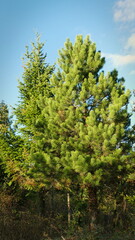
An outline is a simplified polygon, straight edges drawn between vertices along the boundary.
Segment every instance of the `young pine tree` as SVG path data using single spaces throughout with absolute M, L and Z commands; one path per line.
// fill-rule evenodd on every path
M 52 169 L 52 180 L 56 186 L 60 184 L 67 188 L 72 189 L 74 184 L 78 184 L 83 188 L 87 189 L 89 210 L 90 228 L 94 226 L 96 220 L 98 209 L 98 200 L 97 196 L 100 186 L 110 184 L 117 186 L 114 181 L 121 184 L 123 173 L 125 174 L 125 179 L 129 167 L 127 159 L 131 149 L 131 145 L 129 137 L 130 133 L 129 131 L 130 117 L 127 110 L 130 94 L 129 90 L 126 91 L 124 85 L 124 79 L 119 79 L 116 69 L 106 75 L 101 70 L 104 64 L 105 59 L 101 57 L 101 53 L 96 50 L 96 45 L 90 41 L 88 35 L 83 41 L 83 37 L 78 35 L 74 44 L 67 40 L 63 49 L 59 52 L 60 56 L 58 60 L 59 68 L 51 79 L 53 98 L 47 98 L 47 104 L 41 114 L 43 119 L 47 119 L 46 128 L 37 145 L 40 152 L 39 160 L 37 153 L 32 155 L 39 173 L 44 174 L 44 170 L 50 165 Z

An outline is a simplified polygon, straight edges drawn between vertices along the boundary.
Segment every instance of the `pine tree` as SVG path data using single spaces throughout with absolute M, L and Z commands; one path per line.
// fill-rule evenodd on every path
M 23 126 L 23 130 L 28 138 L 29 152 L 25 165 L 27 169 L 27 173 L 35 179 L 41 187 L 49 188 L 52 186 L 58 189 L 64 188 L 69 192 L 79 188 L 87 193 L 87 200 L 89 212 L 89 218 L 90 228 L 94 227 L 99 206 L 99 196 L 102 197 L 102 192 L 105 193 L 105 189 L 111 189 L 115 196 L 116 200 L 126 193 L 124 189 L 131 168 L 130 153 L 132 146 L 130 126 L 130 115 L 128 112 L 128 104 L 130 96 L 130 91 L 124 89 L 124 78 L 118 79 L 118 72 L 114 70 L 106 75 L 102 69 L 106 60 L 101 57 L 101 52 L 96 50 L 96 45 L 90 41 L 89 37 L 83 40 L 83 36 L 78 35 L 74 44 L 67 40 L 64 47 L 59 53 L 60 56 L 58 60 L 59 68 L 53 73 L 54 68 L 45 63 L 46 56 L 42 52 L 43 44 L 38 42 L 34 44 L 31 52 L 27 51 L 26 54 L 27 61 L 24 68 L 23 80 L 19 85 L 21 96 L 21 100 L 16 111 L 18 122 Z
M 129 125 L 130 125 L 130 116 L 128 112 L 128 105 L 130 94 L 129 90 L 125 90 L 123 78 L 119 79 L 116 69 L 106 75 L 101 71 L 105 61 L 100 52 L 96 50 L 96 45 L 89 40 L 89 37 L 83 40 L 82 36 L 78 35 L 73 46 L 69 39 L 65 42 L 65 47 L 59 52 L 60 56 L 58 60 L 59 68 L 51 79 L 53 98 L 48 98 L 46 107 L 42 110 L 42 118 L 47 119 L 46 128 L 45 132 L 41 137 L 39 143 L 40 154 L 35 154 L 35 164 L 43 177 L 44 171 L 40 169 L 46 169 L 50 164 L 52 171 L 52 180 L 56 186 L 63 185 L 71 190 L 76 182 L 81 186 L 86 188 L 88 193 L 88 198 L 90 218 L 90 227 L 94 226 L 98 208 L 98 203 L 97 194 L 102 184 L 110 184 L 114 185 L 114 178 L 117 183 L 115 186 L 122 181 L 123 172 L 128 172 L 128 168 L 127 159 L 131 149 Z M 44 172 L 47 174 L 47 170 Z

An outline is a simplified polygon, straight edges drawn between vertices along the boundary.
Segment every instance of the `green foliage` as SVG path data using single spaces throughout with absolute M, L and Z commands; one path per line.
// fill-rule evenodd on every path
M 22 81 L 19 81 L 20 102 L 19 102 L 18 106 L 15 110 L 15 115 L 16 113 L 17 120 L 20 125 L 21 130 L 25 133 L 27 137 L 31 138 L 33 136 L 35 129 L 38 124 L 38 126 L 40 125 L 38 117 L 40 115 L 39 100 L 41 96 L 51 96 L 50 81 L 50 77 L 52 73 L 54 68 L 53 66 L 49 66 L 46 62 L 46 54 L 43 53 L 43 49 L 44 45 L 43 43 L 40 43 L 40 38 L 41 37 L 37 36 L 37 41 L 36 43 L 32 43 L 32 47 L 31 52 L 27 46 L 26 49 L 25 57 L 23 58 L 23 62 L 24 72 L 22 76 Z
M 65 198 L 67 192 L 70 193 L 71 215 L 71 221 L 68 227 L 68 234 L 78 239 L 103 239 L 102 235 L 107 239 L 108 237 L 105 232 L 106 222 L 109 229 L 118 227 L 123 229 L 125 218 L 127 230 L 131 219 L 131 214 L 134 204 L 134 183 L 135 177 L 134 173 L 135 159 L 135 155 L 133 150 L 134 140 L 134 126 L 131 130 L 130 123 L 130 115 L 128 112 L 128 105 L 131 94 L 129 90 L 125 90 L 123 78 L 119 79 L 117 69 L 105 74 L 102 69 L 106 60 L 101 56 L 101 52 L 96 50 L 96 45 L 90 41 L 88 35 L 85 39 L 79 34 L 73 44 L 68 38 L 63 48 L 59 52 L 58 67 L 54 72 L 54 67 L 46 63 L 46 54 L 43 53 L 44 44 L 40 42 L 38 35 L 36 43 L 32 43 L 32 49 L 26 47 L 26 51 L 24 59 L 24 71 L 22 79 L 19 83 L 20 101 L 14 112 L 17 119 L 17 129 L 13 128 L 9 117 L 7 105 L 3 101 L 0 105 L 0 172 L 1 188 L 7 189 L 11 188 L 19 199 L 25 202 L 26 196 L 36 196 L 34 201 L 37 201 L 37 209 L 44 208 L 43 213 L 50 206 L 48 212 L 57 221 L 61 228 L 61 221 L 67 226 L 67 219 L 66 214 L 69 210 L 66 205 Z M 90 226 L 93 232 L 87 234 L 82 231 L 86 224 Z M 55 229 L 58 236 L 60 232 L 57 226 L 52 226 L 51 219 L 49 223 L 53 230 Z M 59 206 L 64 202 L 59 213 Z M 119 233 L 118 239 L 121 239 L 121 233 Z M 55 202 L 57 209 L 53 208 Z M 41 222 L 47 221 L 43 218 Z M 77 235 L 73 234 L 75 229 Z M 15 133 L 19 130 L 20 134 Z
M 59 52 L 60 58 L 58 59 L 59 69 L 52 75 L 51 82 L 53 97 L 46 99 L 44 96 L 42 101 L 46 100 L 46 105 L 40 114 L 44 120 L 45 128 L 44 132 L 40 134 L 37 143 L 42 161 L 42 165 L 44 161 L 44 169 L 46 169 L 46 163 L 54 166 L 55 170 L 59 172 L 59 176 L 52 175 L 59 181 L 59 177 L 66 183 L 68 178 L 78 179 L 81 184 L 101 185 L 103 180 L 107 182 L 111 172 L 116 173 L 116 179 L 119 178 L 123 171 L 123 165 L 126 172 L 125 159 L 131 148 L 129 124 L 130 124 L 130 116 L 127 110 L 130 94 L 129 90 L 125 90 L 123 78 L 119 80 L 117 71 L 115 70 L 105 76 L 104 72 L 101 71 L 105 61 L 101 56 L 101 53 L 96 51 L 96 47 L 87 36 L 84 41 L 82 36 L 77 36 L 74 46 L 69 39 L 65 42 L 65 47 Z M 111 175 L 113 180 L 114 176 Z
M 50 66 L 46 62 L 46 54 L 43 53 L 44 44 L 40 42 L 40 37 L 37 35 L 36 43 L 32 43 L 32 47 L 31 51 L 27 46 L 25 56 L 23 59 L 24 63 L 24 72 L 22 76 L 22 81 L 19 81 L 20 102 L 15 110 L 17 121 L 18 130 L 21 131 L 21 135 L 23 138 L 25 143 L 24 152 L 24 162 L 23 169 L 24 173 L 28 178 L 25 186 L 30 189 L 34 187 L 35 183 L 34 184 L 34 179 L 38 178 L 38 184 L 42 187 L 42 176 L 43 174 L 46 180 L 47 169 L 43 171 L 43 164 L 42 164 L 44 156 L 44 152 L 41 152 L 40 149 L 44 145 L 43 141 L 40 141 L 40 147 L 38 142 L 41 138 L 40 134 L 45 137 L 44 133 L 46 126 L 46 119 L 44 119 L 42 115 L 42 111 L 45 107 L 47 103 L 47 99 L 53 96 L 50 83 L 50 78 L 54 70 L 54 66 Z M 35 169 L 37 163 L 41 170 L 42 174 Z M 32 174 L 31 175 L 31 170 L 34 167 Z M 36 159 L 36 165 L 34 160 L 34 159 Z
M 0 116 L 1 120 L 0 125 L 0 161 L 1 177 L 0 175 L 1 181 L 1 186 L 5 187 L 10 186 L 21 178 L 21 170 L 20 170 L 23 159 L 22 156 L 22 148 L 23 142 L 21 138 L 21 137 L 16 135 L 14 130 L 11 125 L 12 124 L 11 119 L 10 119 L 7 105 L 3 102 L 1 103 L 0 104 Z

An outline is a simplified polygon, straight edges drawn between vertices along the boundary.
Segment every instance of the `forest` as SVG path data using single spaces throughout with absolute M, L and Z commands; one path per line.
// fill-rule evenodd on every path
M 23 60 L 23 74 L 18 83 L 19 99 L 11 114 L 9 112 L 8 106 L 3 100 L 0 104 L 0 240 L 7 240 L 94 240 L 133 240 L 135 236 L 135 138 L 135 125 L 131 125 L 131 118 L 135 108 L 129 109 L 129 102 L 133 93 L 125 88 L 125 78 L 119 78 L 117 69 L 105 73 L 103 69 L 106 60 L 88 36 L 77 35 L 74 44 L 68 38 L 59 53 L 59 57 L 54 65 L 47 63 L 47 55 L 44 51 L 44 45 L 37 34 L 37 39 L 26 50 Z

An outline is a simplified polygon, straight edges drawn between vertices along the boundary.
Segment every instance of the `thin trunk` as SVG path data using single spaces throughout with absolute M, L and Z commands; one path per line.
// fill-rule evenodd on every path
M 39 208 L 40 214 L 41 216 L 45 216 L 46 212 L 46 206 L 45 195 L 46 191 L 45 188 L 42 188 L 39 192 Z
M 52 188 L 51 191 L 51 217 L 54 218 L 54 208 L 55 210 L 54 205 L 54 188 Z
M 67 201 L 68 215 L 68 226 L 70 226 L 71 220 L 71 213 L 70 200 L 70 195 L 71 194 L 67 193 Z
M 125 196 L 123 196 L 123 213 L 125 213 L 127 209 L 127 204 Z
M 90 230 L 94 230 L 96 227 L 97 220 L 98 208 L 97 195 L 97 191 L 96 187 L 94 187 L 90 185 L 88 187 L 88 205 L 89 221 L 89 226 Z

